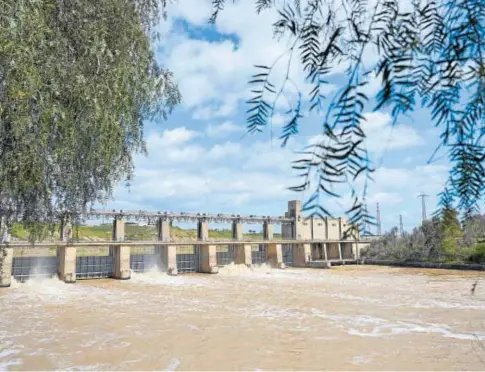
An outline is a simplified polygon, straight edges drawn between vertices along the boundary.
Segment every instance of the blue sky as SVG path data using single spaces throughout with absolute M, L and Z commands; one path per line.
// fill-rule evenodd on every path
M 285 100 L 277 104 L 278 112 L 273 121 L 273 137 L 269 131 L 256 135 L 245 135 L 245 101 L 250 97 L 247 82 L 254 70 L 253 64 L 271 64 L 286 48 L 285 42 L 273 39 L 271 24 L 276 19 L 273 11 L 255 15 L 253 1 L 228 2 L 215 27 L 206 24 L 210 13 L 210 0 L 180 0 L 168 7 L 168 20 L 160 24 L 161 40 L 157 48 L 157 57 L 161 65 L 172 70 L 183 97 L 183 104 L 179 106 L 166 122 L 147 123 L 146 130 L 148 157 L 136 156 L 135 178 L 129 190 L 121 184 L 114 193 L 114 198 L 107 206 L 112 208 L 233 213 L 270 215 L 282 215 L 286 209 L 287 201 L 293 199 L 305 200 L 309 195 L 288 191 L 287 187 L 297 185 L 299 181 L 291 169 L 291 161 L 296 158 L 294 153 L 320 135 L 321 119 L 317 114 L 303 118 L 300 134 L 283 150 L 278 139 L 284 122 Z M 426 164 L 437 143 L 437 131 L 433 126 L 426 111 L 415 112 L 412 117 L 404 118 L 392 129 L 390 115 L 384 111 L 372 112 L 369 107 L 366 126 L 367 146 L 373 159 L 379 167 L 369 188 L 369 209 L 375 212 L 376 202 L 380 203 L 382 224 L 384 231 L 397 224 L 402 213 L 405 230 L 419 224 L 421 217 L 421 203 L 417 196 L 421 192 L 428 194 L 428 214 L 432 213 L 436 205 L 436 194 L 442 190 L 448 171 L 447 164 L 442 162 Z M 329 199 L 323 202 L 336 214 L 342 214 L 342 208 L 348 206 L 348 199 Z M 297 64 L 290 70 L 294 80 L 301 83 L 302 90 L 306 89 L 300 70 Z M 329 95 L 341 84 L 341 75 L 336 71 L 329 89 Z M 379 82 L 374 81 L 370 84 L 368 94 L 375 94 Z M 285 91 L 284 98 L 294 102 L 295 91 Z M 365 57 L 372 64 L 373 54 L 370 50 Z

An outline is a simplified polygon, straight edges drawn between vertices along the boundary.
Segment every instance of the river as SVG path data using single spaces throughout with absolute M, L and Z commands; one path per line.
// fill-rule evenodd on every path
M 129 281 L 103 280 L 79 281 L 75 284 L 65 284 L 53 279 L 23 284 L 15 283 L 9 288 L 0 290 L 0 370 L 319 370 L 485 370 L 485 273 L 360 266 L 335 267 L 330 270 L 306 269 L 271 270 L 265 267 L 252 270 L 231 265 L 224 268 L 216 275 L 183 275 L 172 277 L 158 273 L 135 274 Z M 470 290 L 475 280 L 480 280 L 472 296 Z

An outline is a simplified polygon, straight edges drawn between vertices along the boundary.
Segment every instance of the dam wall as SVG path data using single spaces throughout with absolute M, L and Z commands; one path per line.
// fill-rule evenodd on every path
M 5 255 L 0 261 L 1 267 L 0 287 L 10 286 L 12 277 L 21 282 L 34 278 L 58 276 L 60 280 L 70 283 L 83 279 L 111 278 L 121 280 L 129 280 L 132 272 L 143 272 L 157 269 L 172 275 L 195 272 L 216 274 L 221 266 L 232 264 L 240 264 L 249 266 L 267 264 L 274 268 L 297 267 L 330 267 L 332 262 L 336 264 L 354 261 L 358 258 L 358 235 L 348 233 L 351 226 L 346 219 L 319 219 L 302 217 L 301 201 L 290 201 L 284 217 L 227 215 L 223 214 L 142 212 L 90 210 L 85 216 L 113 218 L 112 240 L 99 242 L 81 242 L 72 240 L 72 215 L 64 212 L 60 215 L 60 242 L 30 243 L 4 242 L 2 249 Z M 125 236 L 125 222 L 133 220 L 143 219 L 157 227 L 156 241 L 126 241 Z M 197 240 L 176 241 L 171 238 L 172 221 L 197 222 Z M 230 222 L 232 226 L 232 240 L 209 240 L 209 222 Z M 243 223 L 262 223 L 263 238 L 259 240 L 244 240 Z M 274 224 L 282 224 L 282 239 L 273 239 Z

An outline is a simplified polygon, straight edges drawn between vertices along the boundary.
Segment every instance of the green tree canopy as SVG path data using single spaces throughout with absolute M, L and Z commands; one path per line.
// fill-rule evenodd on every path
M 1 215 L 21 214 L 25 221 L 47 221 L 55 216 L 57 210 L 81 211 L 90 203 L 105 199 L 121 179 L 129 181 L 133 170 L 133 153 L 145 150 L 143 138 L 143 120 L 164 118 L 180 100 L 180 95 L 169 71 L 159 66 L 155 59 L 152 42 L 157 35 L 153 28 L 159 21 L 165 2 L 154 0 L 0 0 L 0 195 Z

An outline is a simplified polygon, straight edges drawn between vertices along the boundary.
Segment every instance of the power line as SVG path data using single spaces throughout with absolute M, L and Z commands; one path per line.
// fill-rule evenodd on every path
M 377 203 L 376 219 L 377 225 L 377 235 L 381 235 L 382 232 L 381 227 L 381 221 L 380 212 L 379 203 Z
M 423 222 L 427 220 L 426 207 L 425 198 L 429 196 L 428 195 L 423 193 L 417 196 L 420 197 L 422 200 L 422 220 Z

